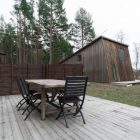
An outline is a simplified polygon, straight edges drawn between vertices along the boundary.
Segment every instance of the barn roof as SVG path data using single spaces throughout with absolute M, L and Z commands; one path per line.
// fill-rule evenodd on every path
M 80 49 L 74 53 L 70 56 L 60 62 L 61 63 L 62 63 L 70 58 L 75 55 L 89 47 L 94 43 L 101 39 L 104 39 L 109 41 L 112 42 L 119 44 L 123 46 L 128 47 L 128 45 L 123 43 L 121 43 L 117 41 L 111 39 L 103 36 L 98 36 L 100 37 L 95 38 L 92 42 L 88 44 L 84 47 Z

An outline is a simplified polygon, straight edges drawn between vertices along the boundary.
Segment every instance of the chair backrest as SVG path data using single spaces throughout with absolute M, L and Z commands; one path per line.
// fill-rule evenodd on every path
M 64 95 L 64 99 L 68 97 L 72 97 L 83 96 L 83 100 L 84 99 L 87 85 L 88 77 L 86 76 L 68 76 L 66 77 L 65 90 Z
M 20 92 L 25 100 L 29 100 L 30 98 L 30 94 L 25 81 L 23 77 L 21 76 L 17 76 L 17 84 Z

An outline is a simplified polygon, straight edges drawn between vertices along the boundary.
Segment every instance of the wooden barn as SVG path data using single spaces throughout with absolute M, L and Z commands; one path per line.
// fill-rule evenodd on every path
M 79 50 L 71 56 L 67 58 L 61 62 L 59 63 L 66 64 L 83 64 L 83 73 L 89 77 L 89 81 L 101 82 L 105 82 L 107 83 L 117 81 L 125 81 L 134 80 L 134 76 L 131 63 L 128 47 L 128 45 L 120 43 L 111 39 L 101 36 L 100 36 L 84 47 Z

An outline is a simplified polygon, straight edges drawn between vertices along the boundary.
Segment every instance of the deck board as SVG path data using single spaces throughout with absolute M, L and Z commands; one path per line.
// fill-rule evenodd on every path
M 140 108 L 111 101 L 106 100 L 93 97 L 87 96 L 86 97 L 83 108 L 83 112 L 86 120 L 86 124 L 83 123 L 81 118 L 73 118 L 68 120 L 69 128 L 66 128 L 63 119 L 55 120 L 56 115 L 57 117 L 57 112 L 53 114 L 48 115 L 45 121 L 42 121 L 40 114 L 35 110 L 25 122 L 24 119 L 25 115 L 21 115 L 23 110 L 17 111 L 15 106 L 22 97 L 18 95 L 13 95 L 11 96 L 1 96 L 0 99 L 0 140 L 44 140 L 48 139 L 51 140 L 127 140 L 140 140 Z

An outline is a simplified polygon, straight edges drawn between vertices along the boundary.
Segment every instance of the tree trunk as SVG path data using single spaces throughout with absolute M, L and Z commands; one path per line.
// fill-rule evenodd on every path
M 84 46 L 83 41 L 84 41 L 83 28 L 83 24 L 81 29 L 82 37 L 82 49 Z
M 21 42 L 21 31 L 22 33 L 21 29 L 22 31 L 21 20 L 21 16 L 20 11 L 17 16 L 18 16 L 17 19 L 17 25 L 18 25 L 17 28 L 17 41 L 18 51 L 18 55 L 17 60 L 18 58 L 18 63 L 21 64 L 22 62 L 22 51 L 21 47 L 22 49 Z M 18 24 L 18 23 L 19 23 L 20 24 Z
M 24 15 L 24 24 L 23 22 L 24 26 L 23 24 L 24 28 L 23 43 L 22 50 L 22 55 L 23 63 L 27 63 L 26 59 L 26 55 L 25 51 L 26 47 L 26 40 L 25 42 L 26 38 L 25 40 L 26 36 L 26 19 Z
M 53 18 L 52 20 L 53 16 L 52 11 L 52 2 L 51 5 L 51 14 L 50 27 L 50 57 L 49 64 L 52 64 L 52 30 L 53 24 L 52 26 L 53 22 Z

